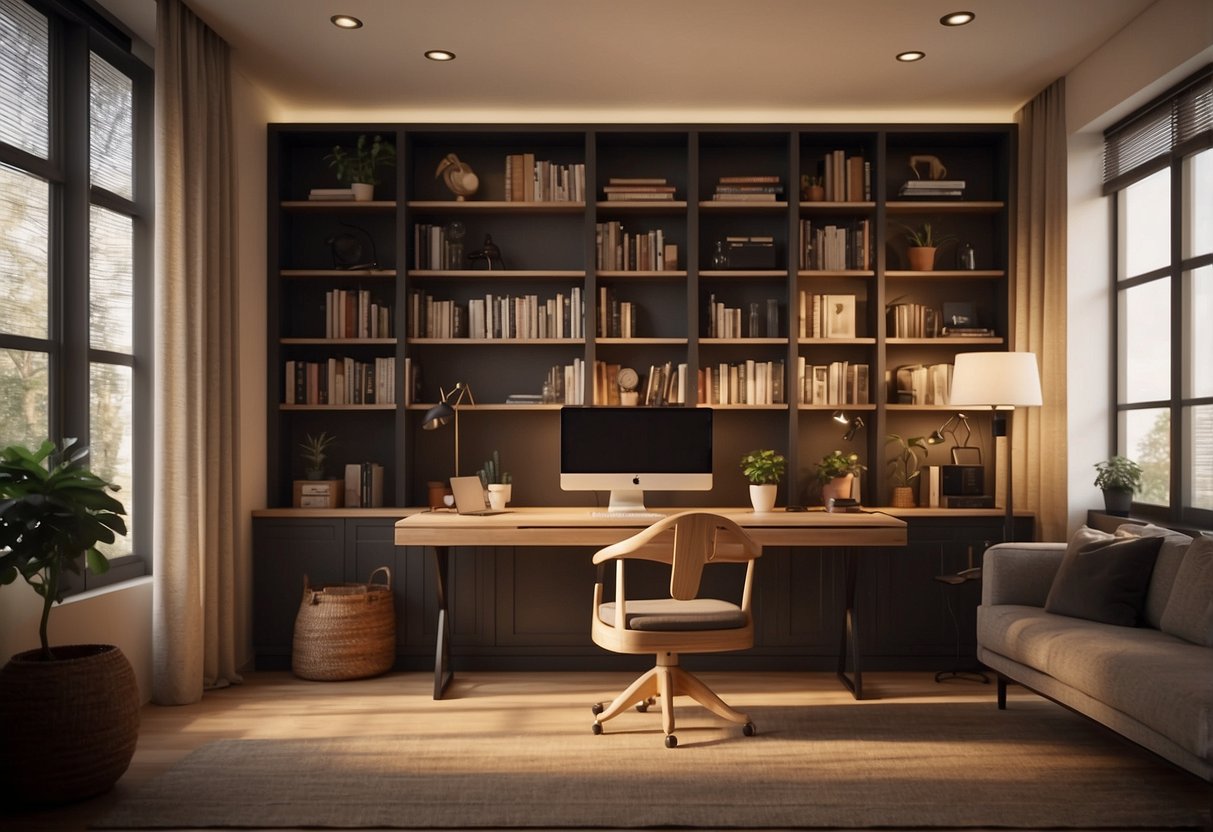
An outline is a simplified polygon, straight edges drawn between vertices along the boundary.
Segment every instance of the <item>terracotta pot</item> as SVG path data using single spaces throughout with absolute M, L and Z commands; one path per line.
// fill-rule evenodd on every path
M 363 183 L 352 183 L 351 188 L 353 192 L 355 201 L 370 201 L 373 199 L 374 185 Z
M 812 202 L 824 201 L 824 186 L 813 185 L 815 186 L 810 186 L 805 189 L 805 200 Z
M 128 768 L 137 742 L 141 702 L 135 674 L 128 660 L 116 645 L 93 645 L 54 646 L 55 660 L 43 661 L 40 649 L 17 653 L 0 672 L 0 736 L 0 784 L 13 798 L 30 803 L 60 803 L 83 799 L 109 790 Z
M 758 485 L 752 484 L 749 486 L 750 496 L 753 508 L 756 513 L 766 513 L 772 511 L 776 499 L 777 485 L 773 484 L 766 484 Z
M 892 487 L 890 506 L 898 508 L 906 508 L 915 507 L 914 490 L 908 486 Z
M 908 247 L 907 254 L 910 270 L 919 271 L 930 271 L 934 269 L 936 247 Z
M 833 499 L 842 498 L 851 498 L 854 478 L 854 474 L 846 474 L 822 484 L 822 496 L 823 504 L 828 507 Z

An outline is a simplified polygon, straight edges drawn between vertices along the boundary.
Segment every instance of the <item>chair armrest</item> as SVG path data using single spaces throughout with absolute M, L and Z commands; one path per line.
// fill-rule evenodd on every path
M 1013 604 L 1043 607 L 1066 549 L 1066 543 L 1003 543 L 991 547 L 984 552 L 983 567 L 982 605 Z

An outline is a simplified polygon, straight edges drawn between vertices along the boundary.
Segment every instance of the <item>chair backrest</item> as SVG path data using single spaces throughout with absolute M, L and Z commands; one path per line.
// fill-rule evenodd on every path
M 704 566 L 708 563 L 747 562 L 761 556 L 761 548 L 742 528 L 729 518 L 707 512 L 692 511 L 675 514 L 655 523 L 646 529 L 624 540 L 600 550 L 594 557 L 595 565 L 616 558 L 639 558 L 671 564 L 670 594 L 673 599 L 688 600 L 697 597 Z

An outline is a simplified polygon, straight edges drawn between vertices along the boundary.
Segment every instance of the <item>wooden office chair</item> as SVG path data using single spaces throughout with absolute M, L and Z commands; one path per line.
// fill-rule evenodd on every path
M 642 712 L 660 696 L 666 748 L 675 748 L 673 702 L 676 695 L 688 695 L 720 717 L 743 725 L 744 734 L 751 737 L 756 731 L 748 716 L 730 707 L 697 677 L 679 666 L 679 654 L 740 650 L 753 646 L 753 622 L 751 604 L 754 563 L 762 549 L 737 524 L 727 518 L 709 513 L 689 511 L 672 515 L 629 538 L 600 550 L 593 559 L 599 570 L 593 597 L 592 639 L 598 645 L 613 652 L 632 654 L 655 653 L 657 663 L 606 706 L 594 704 L 594 734 L 602 734 L 602 724 L 634 705 Z M 626 597 L 625 563 L 634 558 L 670 564 L 669 598 L 631 600 Z M 712 563 L 746 563 L 740 606 L 729 601 L 698 597 L 704 565 Z M 616 560 L 615 601 L 603 603 L 603 581 L 606 561 Z

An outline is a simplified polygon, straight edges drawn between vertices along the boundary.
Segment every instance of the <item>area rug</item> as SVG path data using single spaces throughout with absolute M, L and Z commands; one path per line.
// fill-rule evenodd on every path
M 658 714 L 628 713 L 611 722 L 602 736 L 591 735 L 588 709 L 584 731 L 478 736 L 464 734 L 215 741 L 201 748 L 123 801 L 95 829 L 277 828 L 386 828 L 390 829 L 687 827 L 692 828 L 1052 828 L 1153 829 L 1198 828 L 1210 805 L 1211 787 L 1044 700 L 999 712 L 992 704 L 940 703 L 749 709 L 760 733 L 748 738 L 690 707 L 679 711 L 679 747 L 663 748 Z

